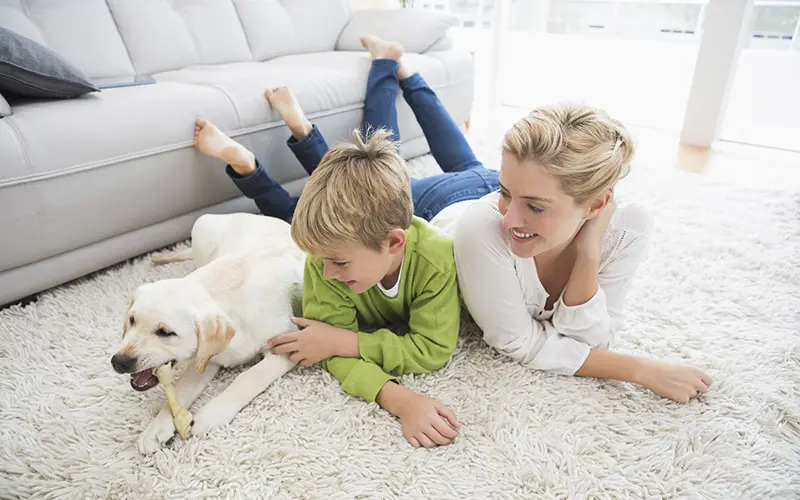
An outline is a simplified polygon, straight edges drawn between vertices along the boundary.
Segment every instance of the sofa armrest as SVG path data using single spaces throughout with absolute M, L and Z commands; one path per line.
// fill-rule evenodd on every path
M 409 53 L 423 53 L 432 49 L 438 50 L 449 45 L 445 41 L 449 29 L 460 24 L 456 16 L 449 14 L 412 9 L 394 9 L 392 10 L 364 10 L 355 12 L 339 36 L 335 49 L 341 51 L 361 51 L 366 50 L 361 45 L 359 37 L 368 34 L 376 35 L 386 40 L 400 42 Z

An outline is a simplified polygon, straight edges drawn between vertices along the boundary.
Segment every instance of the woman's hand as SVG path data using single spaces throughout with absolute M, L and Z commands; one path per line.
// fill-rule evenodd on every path
M 593 218 L 585 222 L 583 226 L 579 231 L 574 240 L 579 258 L 583 257 L 587 257 L 591 259 L 599 260 L 606 231 L 607 231 L 611 220 L 616 210 L 616 203 L 613 194 L 609 201 L 603 209 Z

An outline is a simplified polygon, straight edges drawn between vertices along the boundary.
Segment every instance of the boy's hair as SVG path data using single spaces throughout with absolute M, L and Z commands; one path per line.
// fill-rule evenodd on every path
M 336 145 L 328 151 L 307 182 L 297 204 L 291 226 L 292 237 L 301 249 L 313 255 L 319 255 L 343 243 L 357 243 L 374 250 L 379 250 L 391 230 L 396 228 L 407 229 L 412 224 L 413 210 L 409 176 L 405 162 L 398 153 L 390 131 L 380 129 L 367 133 L 366 138 L 357 130 L 352 132 L 353 143 Z
M 559 180 L 563 190 L 579 204 L 596 199 L 604 193 L 613 189 L 617 182 L 628 174 L 635 149 L 635 144 L 629 132 L 622 124 L 601 110 L 577 103 L 565 102 L 538 108 L 518 121 L 504 136 L 503 152 L 512 154 L 519 162 L 531 160 L 541 164 L 544 169 Z

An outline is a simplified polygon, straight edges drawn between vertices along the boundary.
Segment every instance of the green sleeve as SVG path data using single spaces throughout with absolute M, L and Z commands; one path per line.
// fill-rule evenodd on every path
M 358 332 L 358 325 L 355 307 L 351 300 L 331 282 L 323 278 L 319 266 L 309 257 L 306 261 L 304 275 L 303 312 L 304 318 L 323 322 L 332 326 Z M 374 403 L 378 393 L 386 382 L 395 378 L 385 373 L 376 363 L 354 358 L 331 357 L 322 364 L 341 384 L 343 390 L 350 395 L 359 397 Z
M 460 310 L 456 274 L 454 270 L 452 273 L 437 273 L 433 275 L 411 301 L 409 315 L 409 332 L 404 335 L 398 335 L 387 329 L 381 329 L 371 333 L 359 333 L 359 348 L 362 358 L 382 367 L 386 372 L 399 374 L 418 373 L 429 373 L 442 367 L 451 357 L 456 345 L 460 323 Z

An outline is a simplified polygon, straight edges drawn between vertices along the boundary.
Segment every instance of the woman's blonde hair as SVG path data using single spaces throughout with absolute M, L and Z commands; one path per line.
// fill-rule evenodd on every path
M 559 103 L 537 108 L 517 122 L 504 136 L 503 152 L 512 154 L 519 162 L 534 160 L 558 180 L 563 190 L 579 204 L 597 199 L 604 193 L 613 189 L 617 182 L 628 174 L 636 146 L 630 134 L 622 124 L 603 111 L 585 105 L 573 103 Z
M 318 256 L 344 243 L 357 243 L 374 250 L 379 249 L 391 230 L 397 228 L 408 229 L 412 223 L 413 211 L 409 176 L 405 162 L 398 153 L 390 131 L 380 129 L 365 136 L 355 130 L 352 135 L 353 143 L 336 145 L 328 151 L 306 184 L 297 204 L 291 226 L 292 237 L 301 249 L 313 255 Z

